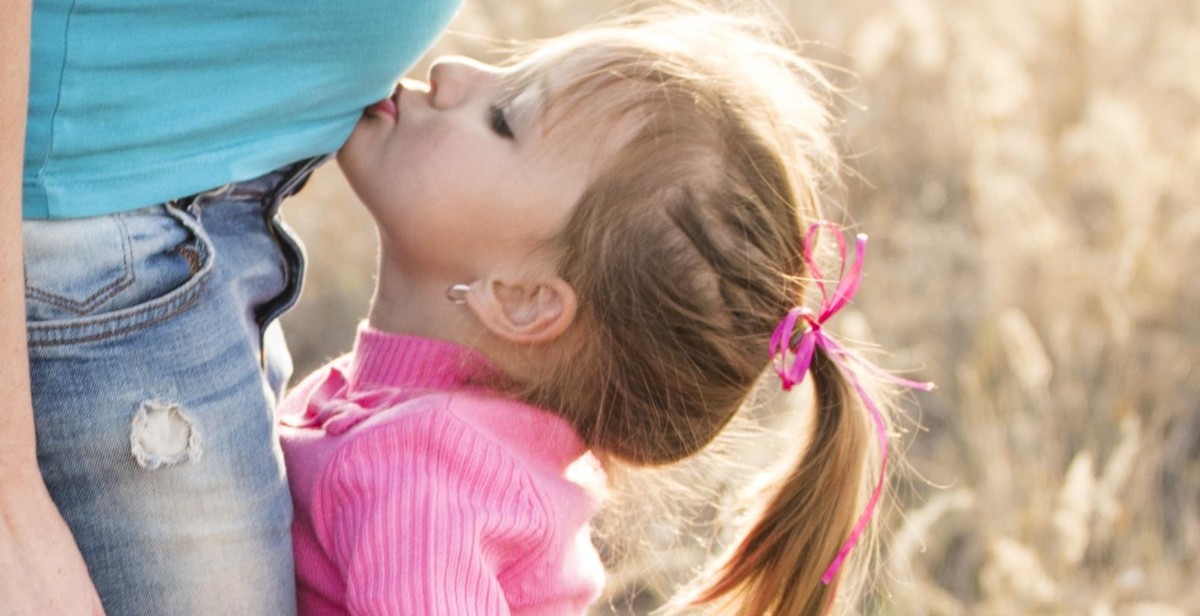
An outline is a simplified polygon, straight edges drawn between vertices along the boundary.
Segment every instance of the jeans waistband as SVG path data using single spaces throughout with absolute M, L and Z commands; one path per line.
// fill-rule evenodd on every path
M 261 202 L 276 207 L 285 198 L 299 191 L 304 186 L 314 170 L 333 156 L 332 153 L 298 161 L 280 168 L 253 179 L 232 183 L 172 202 L 178 207 L 185 208 L 195 207 L 211 201 L 246 201 Z

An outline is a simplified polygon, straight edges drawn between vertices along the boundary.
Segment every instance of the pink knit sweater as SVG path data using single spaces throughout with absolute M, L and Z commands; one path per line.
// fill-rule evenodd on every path
M 584 613 L 603 585 L 603 569 L 590 539 L 588 522 L 599 504 L 595 464 L 570 426 L 557 416 L 474 385 L 496 374 L 481 354 L 446 342 L 384 333 L 364 325 L 360 329 L 354 351 L 308 377 L 281 405 L 281 439 L 295 505 L 293 530 L 300 614 L 492 615 L 507 614 L 559 616 Z

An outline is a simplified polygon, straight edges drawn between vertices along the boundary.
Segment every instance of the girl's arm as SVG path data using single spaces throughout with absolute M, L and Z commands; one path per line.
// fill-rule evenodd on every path
M 26 344 L 21 226 L 22 173 L 29 62 L 32 0 L 12 0 L 4 4 L 5 19 L 0 20 L 0 390 L 4 401 L 0 409 L 0 598 L 0 616 L 19 614 L 62 614 L 68 616 L 103 614 L 103 609 L 73 538 L 46 490 L 37 466 Z

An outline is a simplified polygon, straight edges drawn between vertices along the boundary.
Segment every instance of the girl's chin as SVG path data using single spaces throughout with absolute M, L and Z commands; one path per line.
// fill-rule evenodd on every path
M 369 144 L 380 137 L 377 120 L 363 115 L 358 122 L 349 136 L 337 152 L 337 159 L 340 165 L 345 166 L 352 163 L 371 149 Z
M 352 156 L 346 152 L 348 151 L 349 139 L 342 147 L 338 149 L 335 155 L 335 159 L 339 165 L 343 166 L 347 163 L 346 159 Z
M 358 186 L 364 179 L 369 179 L 370 174 L 364 170 L 369 166 L 369 156 L 365 155 L 363 144 L 356 137 L 362 138 L 357 129 L 336 153 L 336 160 L 343 176 L 352 189 L 358 192 Z

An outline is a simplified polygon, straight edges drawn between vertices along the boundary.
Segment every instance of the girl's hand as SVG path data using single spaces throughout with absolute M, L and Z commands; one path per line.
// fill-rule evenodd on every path
M 21 478 L 5 476 L 0 491 L 0 598 L 0 616 L 26 616 L 48 614 L 67 616 L 103 616 L 104 611 L 84 562 L 70 532 L 34 469 L 31 477 Z

